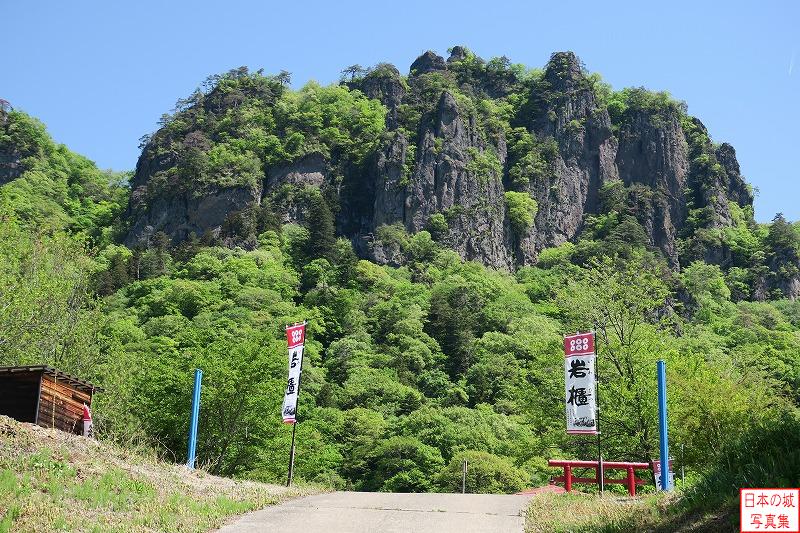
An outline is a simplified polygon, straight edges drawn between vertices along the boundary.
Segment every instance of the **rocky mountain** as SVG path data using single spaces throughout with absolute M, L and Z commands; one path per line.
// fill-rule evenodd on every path
M 10 182 L 20 177 L 24 171 L 23 160 L 36 155 L 35 146 L 27 145 L 20 143 L 10 142 L 10 137 L 7 142 L 4 138 L 0 143 L 0 185 Z M 10 119 L 6 106 L 0 105 L 0 128 L 6 130 L 9 126 Z M 6 100 L 0 100 L 0 104 L 4 103 Z
M 125 241 L 129 246 L 145 245 L 160 231 L 176 243 L 191 237 L 224 238 L 246 247 L 259 229 L 255 221 L 238 233 L 227 231 L 233 217 L 268 211 L 283 223 L 307 223 L 309 197 L 322 196 L 334 217 L 336 233 L 351 240 L 358 254 L 381 263 L 402 263 L 405 259 L 384 228 L 400 229 L 412 234 L 425 230 L 463 257 L 505 270 L 534 263 L 543 249 L 579 240 L 590 223 L 614 213 L 623 239 L 645 237 L 645 245 L 661 251 L 674 268 L 698 258 L 723 265 L 735 261 L 721 231 L 740 223 L 752 225 L 752 194 L 740 173 L 734 149 L 729 144 L 713 145 L 703 124 L 667 95 L 634 88 L 616 92 L 587 72 L 573 52 L 554 52 L 543 71 L 529 71 L 500 57 L 487 62 L 462 47 L 453 47 L 448 60 L 430 51 L 413 61 L 407 77 L 386 63 L 367 70 L 351 66 L 338 86 L 323 88 L 312 84 L 297 92 L 286 89 L 285 80 L 239 70 L 212 79 L 206 92 L 199 91 L 179 106 L 145 145 L 136 168 L 128 213 L 130 228 Z
M 114 240 L 117 221 L 128 200 L 127 186 L 128 174 L 101 170 L 91 161 L 52 140 L 41 122 L 21 111 L 13 109 L 9 103 L 0 98 L 0 220 L 9 217 L 16 218 L 42 231 L 68 230 L 73 233 L 80 233 L 94 247 Z M 119 223 L 119 230 L 124 231 L 124 225 Z

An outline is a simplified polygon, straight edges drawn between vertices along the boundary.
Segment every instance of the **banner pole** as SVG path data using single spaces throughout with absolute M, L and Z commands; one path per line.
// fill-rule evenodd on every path
M 599 392 L 599 379 L 598 375 L 599 363 L 599 352 L 596 339 L 596 332 L 592 331 L 595 354 L 595 390 L 596 412 L 596 426 L 597 436 L 598 470 L 598 483 L 600 496 L 604 493 L 604 477 L 601 448 L 601 438 L 599 424 L 600 415 Z
M 295 451 L 295 440 L 297 420 L 296 422 L 292 424 L 293 427 L 289 462 L 287 482 L 287 487 L 290 487 L 292 482 L 294 465 Z

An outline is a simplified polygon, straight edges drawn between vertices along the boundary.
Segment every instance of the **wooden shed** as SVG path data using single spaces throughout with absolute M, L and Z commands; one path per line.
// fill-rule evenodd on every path
M 81 434 L 83 430 L 83 405 L 91 406 L 94 393 L 103 390 L 90 383 L 48 366 L 17 366 L 13 367 L 0 367 L 0 413 L 20 421 L 34 423 L 47 428 L 55 428 L 72 433 Z

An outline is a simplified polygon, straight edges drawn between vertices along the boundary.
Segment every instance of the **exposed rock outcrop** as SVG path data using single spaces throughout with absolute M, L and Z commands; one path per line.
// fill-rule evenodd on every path
M 0 186 L 13 180 L 21 176 L 25 169 L 22 163 L 23 159 L 32 155 L 31 153 L 23 153 L 17 145 L 10 142 L 2 142 L 2 136 L 0 136 Z M 9 121 L 8 114 L 6 110 L 6 106 L 10 107 L 5 100 L 0 99 L 0 135 L 6 129 Z
M 313 152 L 302 157 L 296 162 L 271 169 L 267 173 L 264 195 L 268 195 L 272 198 L 282 223 L 295 223 L 304 221 L 304 206 L 297 202 L 293 192 L 306 187 L 321 188 L 329 183 L 330 170 L 329 163 L 323 154 Z
M 447 69 L 447 65 L 443 57 L 431 51 L 426 51 L 413 62 L 410 68 L 410 73 L 413 75 L 419 75 L 435 71 L 443 71 Z
M 557 245 L 576 237 L 582 226 L 584 214 L 596 212 L 599 188 L 605 182 L 619 177 L 614 161 L 618 142 L 612 135 L 610 119 L 607 110 L 598 107 L 597 98 L 575 55 L 571 52 L 554 54 L 546 69 L 542 83 L 531 96 L 534 106 L 531 120 L 534 132 L 541 137 L 552 137 L 558 144 L 558 156 L 550 179 L 531 184 L 531 193 L 540 205 L 536 219 L 536 250 Z
M 328 171 L 328 163 L 324 155 L 317 152 L 313 152 L 302 157 L 296 162 L 268 170 L 266 178 L 266 192 L 273 192 L 282 187 L 287 185 L 294 186 L 311 186 L 320 187 L 326 182 Z
M 409 232 L 423 231 L 434 213 L 444 213 L 450 228 L 444 242 L 467 259 L 475 259 L 492 266 L 508 268 L 512 265 L 507 236 L 502 180 L 502 169 L 505 163 L 506 153 L 504 139 L 497 139 L 495 144 L 486 143 L 481 139 L 473 117 L 464 116 L 460 111 L 457 102 L 448 91 L 441 94 L 431 126 L 421 129 L 416 164 L 408 188 L 407 208 L 404 221 Z
M 393 65 L 381 64 L 345 84 L 386 107 L 385 130 L 366 156 L 350 161 L 335 148 L 311 144 L 311 154 L 286 156 L 291 163 L 277 164 L 264 157 L 255 169 L 258 184 L 193 190 L 184 183 L 192 180 L 191 154 L 201 157 L 214 147 L 213 134 L 196 128 L 177 140 L 166 134 L 146 146 L 134 176 L 129 214 L 131 229 L 125 243 L 143 242 L 159 230 L 178 241 L 193 233 L 218 232 L 228 213 L 261 204 L 276 208 L 281 222 L 303 222 L 304 211 L 291 192 L 295 189 L 313 189 L 329 202 L 338 234 L 351 239 L 359 254 L 381 263 L 402 264 L 402 252 L 395 243 L 382 243 L 377 236 L 382 226 L 400 225 L 411 233 L 431 229 L 437 240 L 466 258 L 504 269 L 535 263 L 540 250 L 579 239 L 588 215 L 603 215 L 600 197 L 605 185 L 621 184 L 627 228 L 662 251 L 673 267 L 679 268 L 685 248 L 722 265 L 731 258 L 729 249 L 706 242 L 712 233 L 733 223 L 730 202 L 746 208 L 753 201 L 730 144 L 713 147 L 701 122 L 686 115 L 681 106 L 631 106 L 611 115 L 594 78 L 586 74 L 578 58 L 571 52 L 554 53 L 541 76 L 525 80 L 504 59 L 487 63 L 456 45 L 447 60 L 429 50 L 415 60 L 406 79 Z M 242 90 L 230 88 L 206 96 L 204 120 L 216 121 L 228 111 L 253 99 L 263 106 L 274 105 L 281 91 L 258 79 Z M 509 130 L 529 140 L 541 157 L 524 178 L 512 183 L 506 138 Z M 510 223 L 505 193 L 528 193 L 538 208 L 531 224 Z M 695 241 L 684 234 L 691 210 L 707 232 Z M 509 111 L 507 94 L 515 94 L 514 117 L 497 118 Z M 248 135 L 249 130 L 242 126 L 234 135 Z
M 228 214 L 239 211 L 258 203 L 260 196 L 258 191 L 242 188 L 230 188 L 213 194 L 192 198 L 182 195 L 167 197 L 160 196 L 154 198 L 132 227 L 125 242 L 127 246 L 133 247 L 142 245 L 149 246 L 151 237 L 158 232 L 163 232 L 177 242 L 184 240 L 193 234 L 199 237 L 209 232 L 215 236 L 219 235 L 219 231 Z
M 734 147 L 727 143 L 722 143 L 715 151 L 716 158 L 723 168 L 727 177 L 727 183 L 724 184 L 726 188 L 728 198 L 734 201 L 742 207 L 752 205 L 753 201 L 753 194 L 741 173 L 739 165 Z
M 468 51 L 465 47 L 461 46 L 455 46 L 451 49 L 449 58 L 448 56 L 447 63 L 451 64 L 458 61 L 462 61 L 468 57 Z
M 167 196 L 159 195 L 150 199 L 146 207 L 139 211 L 135 224 L 130 228 L 125 244 L 130 247 L 149 246 L 151 239 L 156 232 L 163 232 L 175 242 L 183 241 L 193 234 L 199 238 L 208 234 L 218 236 L 223 223 L 229 214 L 243 210 L 260 203 L 260 190 L 247 188 L 229 188 L 198 197 L 182 194 Z
M 21 176 L 25 169 L 21 162 L 23 158 L 22 154 L 17 151 L 14 146 L 8 146 L 6 147 L 0 147 L 0 185 L 7 183 Z
M 637 213 L 650 238 L 651 244 L 661 249 L 674 267 L 678 264 L 678 251 L 676 245 L 677 229 L 683 226 L 687 214 L 684 193 L 689 166 L 687 145 L 677 112 L 671 111 L 665 114 L 649 111 L 636 110 L 628 114 L 618 134 L 619 143 L 615 160 L 620 178 L 627 186 L 636 183 L 648 186 L 654 193 L 642 210 Z
M 386 121 L 387 129 L 392 130 L 398 128 L 398 109 L 401 104 L 406 92 L 400 73 L 395 66 L 387 63 L 382 63 L 373 68 L 362 79 L 347 84 L 352 88 L 360 90 L 370 98 L 379 100 L 388 110 Z
M 374 193 L 373 218 L 371 228 L 377 228 L 383 225 L 389 225 L 400 222 L 405 224 L 407 203 L 407 186 L 410 176 L 406 175 L 411 172 L 404 167 L 407 155 L 408 141 L 402 133 L 396 133 L 375 158 L 371 169 L 370 178 Z

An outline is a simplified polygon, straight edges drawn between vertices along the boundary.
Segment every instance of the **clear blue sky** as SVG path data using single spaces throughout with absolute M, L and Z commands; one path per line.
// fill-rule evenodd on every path
M 715 141 L 734 144 L 745 176 L 761 191 L 756 200 L 756 219 L 765 221 L 781 210 L 789 219 L 800 220 L 800 142 L 800 2 L 721 2 L 715 6 L 699 0 L 688 2 L 546 2 L 427 2 L 407 0 L 395 2 L 304 1 L 300 2 L 232 1 L 47 1 L 0 0 L 0 97 L 42 120 L 56 140 L 94 160 L 101 168 L 132 169 L 136 164 L 138 137 L 153 131 L 161 114 L 170 110 L 177 99 L 191 93 L 208 75 L 242 65 L 272 73 L 284 69 L 292 73 L 295 88 L 313 78 L 323 84 L 334 82 L 344 67 L 356 63 L 366 66 L 382 61 L 392 62 L 404 73 L 415 57 L 429 48 L 445 55 L 448 47 L 462 43 L 485 58 L 502 55 L 530 66 L 543 66 L 552 51 L 574 50 L 590 70 L 598 72 L 616 88 L 641 85 L 656 90 L 666 90 L 689 104 L 689 110 L 707 125 Z

